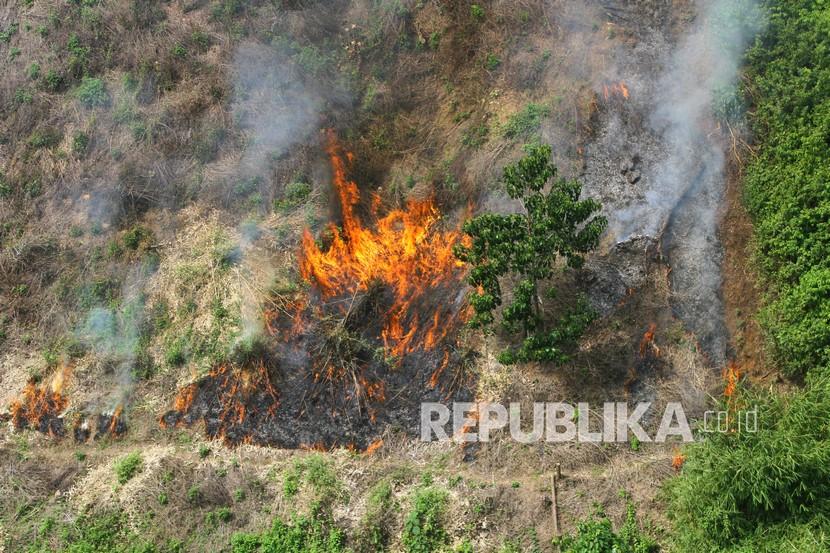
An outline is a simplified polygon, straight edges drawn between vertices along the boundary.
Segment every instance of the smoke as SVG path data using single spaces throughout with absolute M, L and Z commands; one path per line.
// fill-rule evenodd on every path
M 651 185 L 645 192 L 641 201 L 613 215 L 617 239 L 622 241 L 635 234 L 659 236 L 672 213 L 684 200 L 685 195 L 703 195 L 712 197 L 695 211 L 701 234 L 713 230 L 723 181 L 724 158 L 723 149 L 717 140 L 712 110 L 718 94 L 736 85 L 741 58 L 748 44 L 763 26 L 762 13 L 755 4 L 746 0 L 718 0 L 702 3 L 698 22 L 676 48 L 658 78 L 648 101 L 652 108 L 649 125 L 662 144 L 662 158 L 649 169 L 645 176 Z
M 310 71 L 297 62 L 297 55 L 288 44 L 269 47 L 254 43 L 245 43 L 239 46 L 234 56 L 232 75 L 235 93 L 232 110 L 235 123 L 245 136 L 245 148 L 236 171 L 240 178 L 257 178 L 267 182 L 268 174 L 294 146 L 308 143 L 321 128 L 324 113 L 333 105 L 347 100 L 349 95 L 331 78 L 325 78 L 324 72 Z M 253 284 L 263 275 L 267 278 L 272 272 L 264 256 L 256 256 L 255 262 L 251 257 L 256 250 L 256 242 L 263 232 L 256 219 L 248 219 L 239 226 L 239 277 L 245 284 L 242 288 L 240 341 L 250 341 L 262 331 L 263 325 L 260 304 L 260 293 Z
M 723 257 L 718 235 L 719 213 L 723 204 L 725 187 L 725 164 L 724 145 L 712 110 L 719 100 L 718 95 L 737 86 L 738 73 L 743 53 L 763 24 L 761 12 L 753 3 L 743 0 L 720 0 L 700 5 L 700 21 L 680 43 L 657 80 L 651 102 L 654 107 L 648 121 L 652 132 L 660 140 L 662 155 L 645 170 L 645 182 L 649 184 L 641 201 L 617 216 L 617 236 L 620 241 L 635 234 L 661 237 L 667 263 L 672 269 L 670 280 L 674 312 L 697 337 L 713 363 L 720 365 L 725 363 L 727 344 L 721 295 L 721 265 Z
M 303 80 L 302 70 L 287 54 L 260 44 L 246 43 L 238 47 L 233 60 L 233 78 L 235 94 L 232 110 L 234 121 L 246 136 L 244 153 L 238 167 L 242 175 L 262 174 L 268 167 L 269 160 L 283 156 L 291 146 L 305 142 L 319 127 L 326 96 L 321 88 Z
M 113 365 L 116 382 L 116 387 L 106 408 L 112 410 L 127 403 L 134 387 L 136 354 L 139 346 L 141 328 L 145 314 L 145 298 L 143 287 L 148 276 L 148 268 L 142 265 L 132 267 L 122 287 L 121 304 L 116 308 L 97 307 L 90 310 L 80 331 L 81 338 L 107 363 Z

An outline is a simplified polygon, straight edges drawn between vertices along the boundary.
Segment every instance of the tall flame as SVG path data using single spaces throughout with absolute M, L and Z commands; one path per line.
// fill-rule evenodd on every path
M 71 372 L 69 366 L 64 366 L 53 376 L 49 382 L 39 386 L 34 379 L 28 381 L 23 391 L 21 399 L 13 401 L 10 406 L 12 424 L 17 429 L 31 428 L 52 435 L 61 435 L 63 431 L 63 421 L 59 418 L 70 402 L 62 392 L 64 384 Z
M 373 196 L 370 214 L 373 221 L 372 227 L 364 225 L 355 210 L 360 200 L 358 185 L 347 176 L 353 155 L 342 150 L 331 131 L 328 137 L 327 152 L 331 161 L 334 184 L 341 208 L 342 230 L 333 225 L 329 226 L 332 236 L 331 245 L 324 251 L 318 246 L 309 230 L 305 231 L 302 242 L 300 272 L 305 280 L 316 285 L 324 299 L 347 296 L 366 291 L 374 283 L 381 283 L 394 294 L 394 302 L 386 314 L 381 337 L 388 354 L 400 356 L 417 349 L 431 350 L 446 334 L 452 325 L 441 319 L 449 314 L 438 310 L 425 323 L 419 319 L 418 310 L 414 308 L 430 289 L 458 278 L 461 263 L 453 256 L 452 247 L 463 237 L 458 230 L 443 231 L 438 229 L 440 214 L 432 200 L 410 201 L 404 209 L 395 209 L 384 215 L 380 215 L 380 197 Z

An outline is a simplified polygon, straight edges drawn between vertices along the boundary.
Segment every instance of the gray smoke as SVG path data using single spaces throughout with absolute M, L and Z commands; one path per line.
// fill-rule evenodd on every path
M 608 234 L 619 250 L 640 241 L 661 243 L 665 261 L 670 267 L 671 303 L 675 314 L 698 339 L 714 365 L 723 364 L 726 354 L 727 334 L 724 326 L 721 293 L 722 252 L 718 234 L 719 215 L 725 192 L 725 131 L 716 120 L 714 109 L 724 91 L 735 89 L 744 50 L 763 25 L 761 11 L 749 0 L 701 0 L 696 6 L 696 19 L 677 43 L 656 23 L 638 33 L 639 42 L 632 47 L 622 46 L 615 54 L 615 64 L 602 79 L 603 83 L 625 81 L 631 93 L 628 101 L 617 98 L 605 102 L 604 120 L 595 140 L 586 150 L 585 193 L 601 200 L 610 223 Z
M 113 367 L 116 380 L 116 387 L 104 408 L 112 411 L 117 405 L 125 405 L 128 401 L 134 386 L 136 354 L 139 343 L 141 326 L 145 312 L 143 287 L 148 276 L 146 267 L 138 265 L 131 269 L 122 288 L 121 304 L 116 308 L 98 307 L 91 309 L 80 331 L 81 338 L 88 344 L 103 361 Z
M 261 44 L 245 43 L 238 47 L 233 60 L 233 78 L 235 94 L 232 110 L 235 122 L 246 136 L 245 150 L 239 168 L 243 175 L 262 174 L 267 168 L 268 160 L 285 154 L 291 146 L 305 142 L 319 127 L 325 97 L 321 88 L 307 84 L 303 77 L 301 68 L 285 54 Z

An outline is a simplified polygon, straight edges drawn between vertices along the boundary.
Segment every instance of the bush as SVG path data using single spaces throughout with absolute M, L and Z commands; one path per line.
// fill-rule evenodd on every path
M 630 504 L 627 510 L 626 521 L 618 533 L 614 532 L 611 522 L 600 509 L 593 517 L 591 517 L 578 523 L 575 535 L 564 536 L 559 542 L 561 553 L 651 553 L 658 550 L 656 543 L 641 532 L 636 519 L 634 508 Z
M 335 526 L 331 515 L 315 507 L 310 517 L 304 516 L 297 516 L 287 523 L 279 519 L 275 520 L 271 529 L 260 534 L 251 534 L 237 533 L 233 535 L 231 542 L 231 553 L 268 553 L 272 552 L 311 553 L 342 553 L 346 551 L 344 544 L 345 540 L 343 532 Z
M 768 30 L 748 56 L 755 111 L 752 128 L 761 146 L 747 165 L 745 200 L 754 220 L 759 263 L 778 299 L 767 306 L 762 319 L 776 359 L 789 375 L 802 375 L 809 371 L 823 371 L 830 367 L 830 332 L 828 325 L 830 272 L 830 186 L 830 165 L 826 161 L 830 123 L 830 97 L 827 93 L 830 71 L 826 52 L 830 47 L 830 6 L 806 0 L 787 2 L 768 2 Z
M 81 131 L 76 131 L 73 136 L 72 143 L 72 151 L 75 155 L 79 156 L 83 156 L 86 152 L 88 148 L 90 139 L 88 135 Z
M 409 553 L 432 553 L 440 550 L 449 542 L 449 537 L 444 527 L 448 496 L 447 492 L 433 487 L 426 487 L 416 490 L 412 504 L 412 508 L 405 520 L 401 541 L 405 551 Z
M 109 106 L 110 101 L 110 97 L 102 80 L 97 78 L 84 77 L 76 92 L 76 96 L 83 106 L 89 108 Z
M 114 466 L 114 470 L 119 484 L 124 484 L 134 477 L 135 475 L 143 470 L 143 460 L 141 454 L 138 452 L 133 452 L 117 461 Z
M 502 128 L 502 133 L 504 137 L 512 139 L 526 138 L 537 132 L 540 128 L 542 119 L 546 117 L 550 114 L 550 108 L 540 104 L 530 103 L 520 111 L 511 116 Z
M 811 379 L 810 386 L 791 395 L 779 395 L 739 390 L 734 397 L 743 405 L 757 407 L 758 432 L 737 431 L 707 435 L 707 439 L 688 448 L 680 477 L 669 482 L 667 489 L 675 531 L 675 539 L 682 551 L 719 551 L 740 545 L 747 551 L 764 552 L 782 551 L 778 544 L 766 541 L 765 534 L 788 534 L 808 528 L 818 529 L 817 534 L 824 533 L 824 543 L 830 540 L 830 522 L 822 514 L 830 504 L 830 436 L 827 431 L 827 415 L 830 411 L 830 375 L 825 374 Z
M 286 185 L 282 199 L 275 201 L 275 209 L 284 212 L 294 208 L 306 202 L 312 191 L 312 185 L 301 181 L 296 181 Z

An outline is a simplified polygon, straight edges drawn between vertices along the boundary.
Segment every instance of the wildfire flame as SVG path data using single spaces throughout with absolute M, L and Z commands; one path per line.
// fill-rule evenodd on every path
M 420 320 L 416 307 L 431 288 L 458 279 L 462 265 L 453 255 L 452 248 L 463 237 L 459 230 L 442 231 L 437 228 L 441 215 L 432 200 L 410 201 L 404 209 L 395 209 L 384 215 L 380 215 L 381 199 L 373 195 L 371 206 L 372 227 L 365 226 L 354 210 L 361 199 L 357 184 L 347 176 L 353 154 L 343 151 L 330 131 L 328 138 L 327 152 L 330 157 L 335 187 L 339 200 L 342 217 L 342 231 L 334 225 L 329 226 L 332 237 L 330 246 L 324 251 L 318 246 L 309 230 L 305 231 L 302 242 L 300 270 L 303 278 L 317 287 L 324 299 L 352 296 L 368 290 L 370 285 L 379 283 L 393 292 L 394 301 L 385 315 L 381 336 L 387 355 L 402 356 L 417 349 L 430 350 L 445 337 L 452 326 L 446 319 L 456 316 L 449 310 L 438 310 L 426 321 Z
M 62 392 L 64 384 L 71 372 L 69 367 L 65 367 L 55 373 L 50 382 L 39 386 L 34 379 L 29 380 L 23 391 L 21 399 L 11 403 L 10 409 L 12 424 L 17 429 L 31 428 L 41 432 L 56 436 L 63 434 L 63 422 L 60 416 L 70 403 Z
M 656 323 L 652 322 L 649 326 L 647 331 L 644 333 L 639 346 L 639 354 L 641 358 L 645 357 L 647 353 L 651 352 L 656 357 L 660 357 L 660 348 L 655 344 Z
M 725 398 L 729 400 L 734 396 L 741 376 L 739 368 L 733 361 L 729 363 L 728 367 L 724 369 L 723 376 L 725 383 L 724 391 L 723 393 Z
M 672 458 L 671 465 L 674 470 L 678 472 L 681 470 L 686 460 L 685 455 L 676 450 Z
M 624 99 L 628 99 L 630 94 L 628 88 L 624 82 L 620 81 L 619 83 L 615 83 L 603 85 L 603 96 L 606 101 L 611 97 L 616 96 L 620 96 Z
M 174 409 L 160 418 L 159 423 L 164 428 L 192 423 L 194 418 L 200 415 L 204 418 L 208 435 L 212 438 L 219 438 L 230 444 L 251 441 L 251 428 L 239 429 L 251 420 L 259 420 L 259 416 L 274 417 L 279 403 L 278 394 L 272 383 L 266 366 L 261 363 L 250 369 L 235 368 L 228 365 L 221 365 L 213 369 L 205 379 L 190 384 L 179 391 L 174 402 Z M 210 387 L 210 393 L 205 395 L 205 399 L 210 405 L 200 407 L 204 412 L 194 409 L 196 401 L 205 387 Z M 255 411 L 256 406 L 264 407 L 264 412 Z

